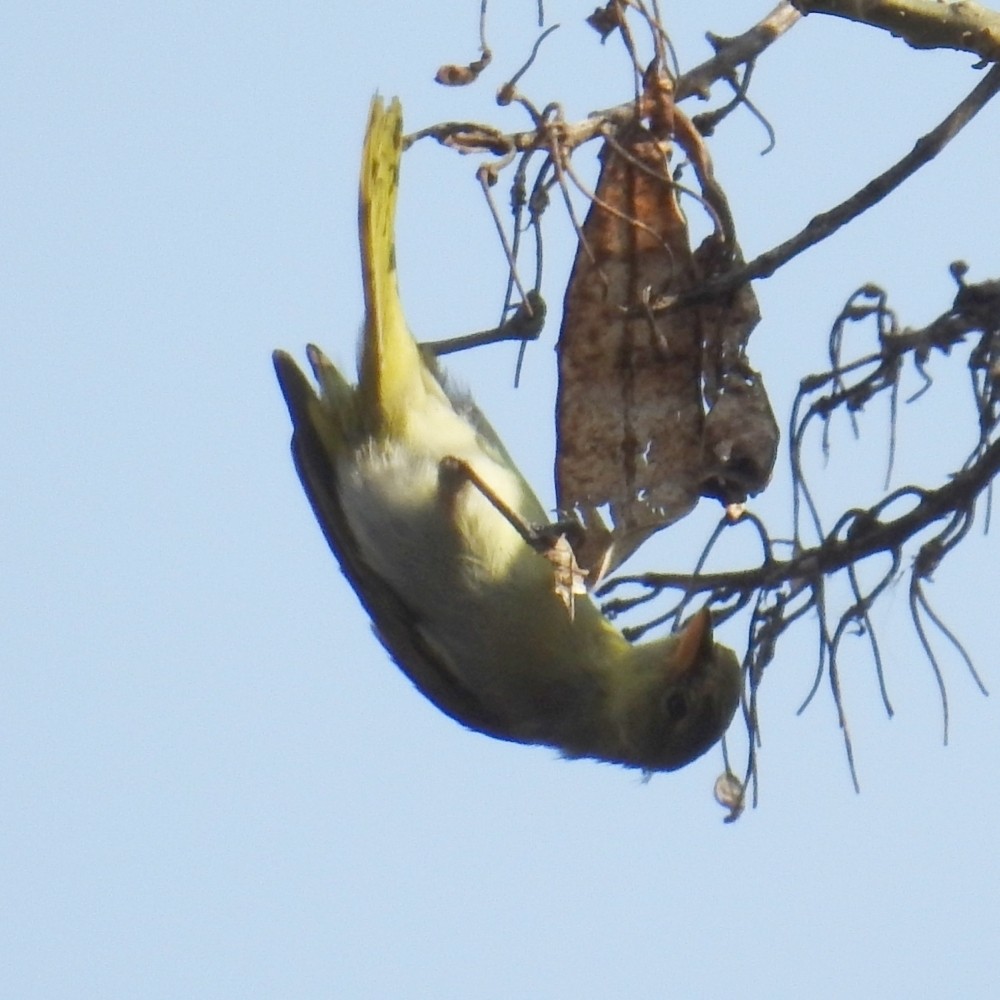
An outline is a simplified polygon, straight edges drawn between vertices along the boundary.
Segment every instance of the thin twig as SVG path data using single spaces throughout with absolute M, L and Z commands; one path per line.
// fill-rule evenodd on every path
M 799 233 L 744 265 L 734 269 L 671 302 L 670 308 L 677 308 L 714 297 L 756 279 L 768 277 L 803 251 L 825 239 L 882 200 L 940 152 L 1000 89 L 1000 63 L 992 68 L 963 101 L 934 129 L 917 140 L 912 150 L 894 165 L 837 206 L 813 218 Z

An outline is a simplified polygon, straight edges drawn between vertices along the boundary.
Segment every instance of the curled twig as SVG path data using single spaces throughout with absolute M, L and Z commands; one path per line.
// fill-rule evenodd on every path
M 747 778 L 756 797 L 756 704 L 758 687 L 785 631 L 808 614 L 816 615 L 818 667 L 802 707 L 809 703 L 826 677 L 835 702 L 853 782 L 859 784 L 843 698 L 839 666 L 845 637 L 854 634 L 867 640 L 887 715 L 893 715 L 872 609 L 901 575 L 908 575 L 913 626 L 938 685 L 947 737 L 948 703 L 941 663 L 931 644 L 928 624 L 959 654 L 980 691 L 986 687 L 958 639 L 930 606 L 926 581 L 968 535 L 1000 470 L 1000 417 L 995 380 L 983 376 L 1000 355 L 1000 282 L 965 283 L 965 265 L 951 266 L 959 287 L 951 307 L 922 329 L 900 327 L 883 291 L 869 284 L 851 296 L 835 322 L 830 341 L 830 369 L 804 378 L 795 402 L 789 444 L 795 513 L 790 556 L 775 555 L 777 544 L 759 519 L 747 517 L 723 532 L 717 527 L 692 573 L 653 573 L 615 576 L 600 588 L 610 614 L 618 615 L 649 605 L 665 592 L 673 594 L 667 611 L 635 632 L 675 621 L 693 599 L 718 605 L 717 618 L 723 621 L 749 606 L 752 610 L 745 663 L 748 687 L 744 710 L 750 736 Z M 892 490 L 871 506 L 846 510 L 827 529 L 807 481 L 804 461 L 808 429 L 820 418 L 825 428 L 839 411 L 856 420 L 870 401 L 884 391 L 895 396 L 909 365 L 922 374 L 933 358 L 950 354 L 967 343 L 973 406 L 981 430 L 970 453 L 955 462 L 956 470 L 939 487 L 905 486 Z M 750 569 L 701 573 L 707 552 L 742 526 L 755 530 L 763 548 L 760 563 Z M 845 359 L 846 325 L 865 322 L 875 324 L 876 349 L 855 359 Z M 851 599 L 847 606 L 835 611 L 830 581 L 842 574 Z M 804 526 L 798 516 L 803 504 L 810 514 Z M 860 573 L 861 565 L 874 561 L 873 572 Z

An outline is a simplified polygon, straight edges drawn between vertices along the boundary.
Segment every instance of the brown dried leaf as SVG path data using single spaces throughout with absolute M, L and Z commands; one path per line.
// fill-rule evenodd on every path
M 605 6 L 596 8 L 592 14 L 585 19 L 587 24 L 600 34 L 602 43 L 606 41 L 610 34 L 622 25 L 622 9 L 617 0 L 610 0 Z
M 703 412 L 700 386 L 701 338 L 684 313 L 653 313 L 649 307 L 651 291 L 674 294 L 692 287 L 696 279 L 685 219 L 679 209 L 669 171 L 669 146 L 638 124 L 616 138 L 607 140 L 601 153 L 602 169 L 566 294 L 558 349 L 559 359 L 557 492 L 561 509 L 571 511 L 609 504 L 615 530 L 661 526 L 682 516 L 693 507 L 699 495 Z
M 542 553 L 553 566 L 554 591 L 565 605 L 571 621 L 575 618 L 575 597 L 588 594 L 585 582 L 587 574 L 583 571 L 577 562 L 574 550 L 565 534 L 559 534 Z
M 578 555 L 583 565 L 614 569 L 649 535 L 688 514 L 702 494 L 740 503 L 767 483 L 774 460 L 778 433 L 762 383 L 745 358 L 745 344 L 760 315 L 749 285 L 708 301 L 670 309 L 670 302 L 732 266 L 739 257 L 730 212 L 699 134 L 673 105 L 669 82 L 660 76 L 649 81 L 642 108 L 650 124 L 633 123 L 607 139 L 600 155 L 601 171 L 567 288 L 559 346 L 556 479 L 559 507 L 592 526 L 601 524 L 595 510 L 607 506 L 613 527 L 603 540 L 599 526 Z M 717 229 L 693 252 L 669 167 L 674 137 L 688 155 Z
M 492 58 L 492 51 L 484 45 L 480 58 L 466 65 L 452 64 L 445 64 L 439 67 L 435 75 L 435 81 L 443 86 L 456 87 L 466 86 L 475 82 L 486 68 L 490 65 Z
M 705 336 L 702 388 L 708 410 L 704 430 L 704 476 L 701 495 L 718 498 L 725 505 L 741 503 L 767 486 L 776 459 L 779 432 L 761 375 L 751 368 L 746 353 L 747 340 L 760 319 L 758 303 L 750 285 L 746 284 L 729 293 L 702 304 L 699 308 Z M 708 277 L 721 273 L 730 263 L 719 259 L 718 245 L 707 241 L 696 253 L 703 274 Z M 742 257 L 736 243 L 731 264 L 742 263 Z

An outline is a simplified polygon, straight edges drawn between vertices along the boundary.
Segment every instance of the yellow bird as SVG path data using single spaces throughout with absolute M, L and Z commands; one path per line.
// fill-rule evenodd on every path
M 577 581 L 573 561 L 569 597 L 556 585 L 557 567 L 568 548 L 557 532 L 544 530 L 547 514 L 472 400 L 454 389 L 408 331 L 397 290 L 394 225 L 401 152 L 402 112 L 396 99 L 387 108 L 378 96 L 372 104 L 363 153 L 359 197 L 359 225 L 366 313 L 357 386 L 349 383 L 316 346 L 306 349 L 319 394 L 288 354 L 276 350 L 273 361 L 293 424 L 292 451 L 298 474 L 331 549 L 372 620 L 379 639 L 408 678 L 438 708 L 467 727 L 499 739 L 554 747 L 568 758 L 593 758 L 653 772 L 681 767 L 708 750 L 727 729 L 741 696 L 741 671 L 734 652 L 713 642 L 709 611 L 694 614 L 679 634 L 633 646 L 585 595 L 573 602 Z

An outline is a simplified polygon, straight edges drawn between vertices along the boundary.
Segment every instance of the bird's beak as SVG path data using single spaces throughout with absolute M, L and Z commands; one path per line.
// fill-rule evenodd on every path
M 712 651 L 713 641 L 711 615 L 706 606 L 700 610 L 687 621 L 678 635 L 673 666 L 678 676 L 685 676 L 691 673 L 701 664 L 707 663 Z

